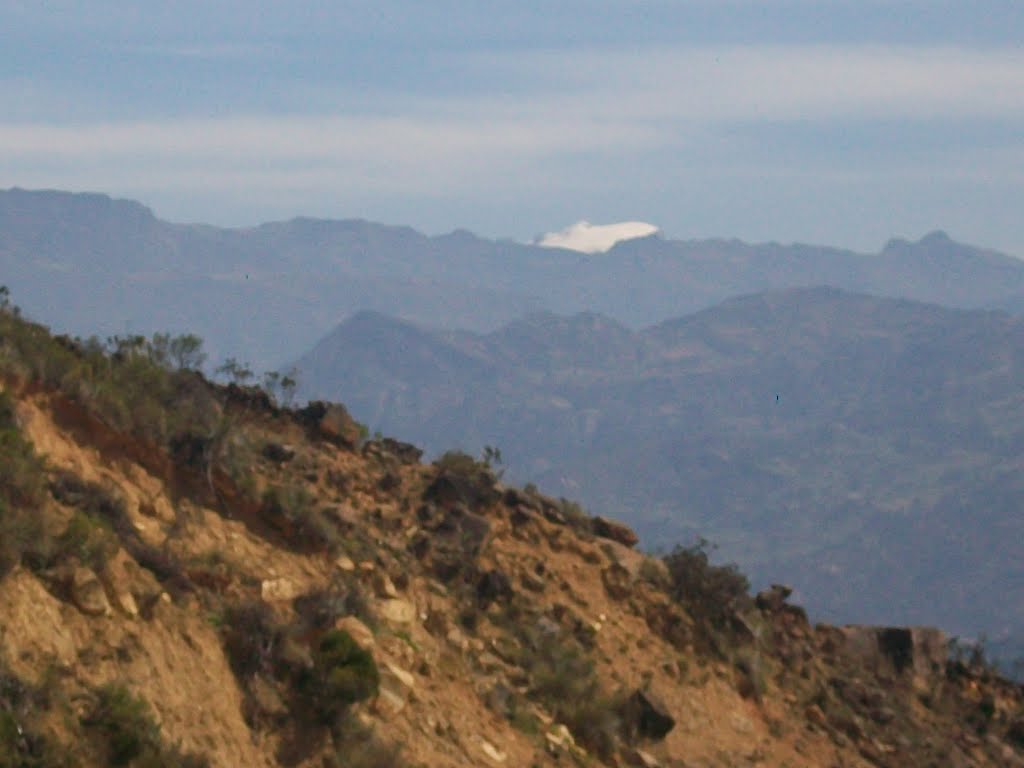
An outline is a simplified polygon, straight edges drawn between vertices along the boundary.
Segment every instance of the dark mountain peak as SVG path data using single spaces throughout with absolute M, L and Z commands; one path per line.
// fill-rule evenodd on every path
M 388 237 L 406 239 L 424 239 L 425 235 L 407 226 L 388 225 L 359 218 L 340 219 L 320 218 L 299 216 L 288 220 L 260 225 L 259 229 L 266 231 L 280 231 L 295 235 L 311 237 L 328 237 L 371 238 Z
M 337 325 L 336 332 L 342 331 L 349 335 L 369 335 L 384 332 L 425 333 L 422 329 L 413 323 L 395 316 L 371 309 L 364 309 L 356 312 Z
M 929 256 L 959 252 L 975 254 L 984 253 L 981 249 L 965 245 L 954 240 L 944 230 L 936 230 L 926 234 L 917 241 L 913 241 L 903 238 L 893 238 L 888 241 L 882 253 L 884 255 L 904 255 L 909 254 Z
M 941 245 L 947 245 L 954 242 L 944 230 L 936 230 L 923 236 L 919 242 L 920 245 L 930 246 Z
M 480 237 L 474 233 L 466 229 L 459 228 L 448 233 L 437 236 L 432 239 L 439 244 L 474 245 L 474 244 L 491 242 Z
M 29 221 L 33 219 L 57 217 L 71 221 L 106 219 L 114 220 L 156 222 L 156 217 L 151 209 L 134 200 L 116 199 L 102 193 L 88 192 L 72 192 L 56 190 L 29 190 L 17 187 L 0 191 L 0 217 L 18 216 L 20 222 Z

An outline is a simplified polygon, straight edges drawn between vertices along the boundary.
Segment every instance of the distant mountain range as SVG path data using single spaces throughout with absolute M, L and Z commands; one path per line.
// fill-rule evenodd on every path
M 1019 553 L 1024 502 L 1024 389 L 1020 322 L 990 309 L 1024 312 L 1024 260 L 953 241 L 938 231 L 915 242 L 894 239 L 873 255 L 820 246 L 635 238 L 596 254 L 480 238 L 464 230 L 430 238 L 411 229 L 367 222 L 296 219 L 241 229 L 167 223 L 140 204 L 100 195 L 14 189 L 0 192 L 0 280 L 27 314 L 73 335 L 194 331 L 204 337 L 214 361 L 231 355 L 261 371 L 299 360 L 305 393 L 339 399 L 371 426 L 433 448 L 499 446 L 512 475 L 634 522 L 650 547 L 705 534 L 758 579 L 789 579 L 813 611 L 839 620 L 918 620 L 961 631 L 1020 629 L 1024 623 L 1024 574 Z
M 601 314 L 534 315 L 487 334 L 431 331 L 375 313 L 360 313 L 341 325 L 297 362 L 307 394 L 341 400 L 372 427 L 440 451 L 457 446 L 475 453 L 487 444 L 500 448 L 512 479 L 537 482 L 542 490 L 582 500 L 594 512 L 620 517 L 635 525 L 647 547 L 666 546 L 705 535 L 758 580 L 788 580 L 817 616 L 884 623 L 899 618 L 967 633 L 983 629 L 993 636 L 1024 629 L 1024 515 L 1024 321 L 993 311 L 967 311 L 843 292 L 833 288 L 810 288 L 741 297 L 701 312 L 634 331 Z
M 202 335 L 215 359 L 231 355 L 260 367 L 277 367 L 309 347 L 346 317 L 360 310 L 375 310 L 433 328 L 491 331 L 527 314 L 542 311 L 561 313 L 599 312 L 633 329 L 691 313 L 739 294 L 821 284 L 885 296 L 912 298 L 958 307 L 1024 307 L 1024 262 L 1013 257 L 957 243 L 936 232 L 917 242 L 893 240 L 878 254 L 866 255 L 828 247 L 769 244 L 750 245 L 734 240 L 676 241 L 654 235 L 618 243 L 607 252 L 589 255 L 570 250 L 483 239 L 463 230 L 431 238 L 411 229 L 356 220 L 330 221 L 301 218 L 242 229 L 167 223 L 138 203 L 100 195 L 13 189 L 0 192 L 0 277 L 23 308 L 61 331 L 79 335 L 190 331 Z

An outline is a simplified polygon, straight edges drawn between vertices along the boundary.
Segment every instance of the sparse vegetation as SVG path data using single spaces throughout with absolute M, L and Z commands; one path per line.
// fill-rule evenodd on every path
M 352 705 L 377 693 L 380 678 L 376 665 L 371 654 L 359 646 L 348 633 L 335 629 L 327 632 L 321 637 L 313 653 L 313 667 L 301 673 L 297 680 L 297 689 L 312 706 L 324 725 L 332 725 L 345 716 Z
M 460 451 L 448 451 L 436 460 L 437 477 L 427 491 L 427 497 L 445 504 L 461 503 L 473 510 L 483 507 L 495 502 L 499 495 L 496 489 L 498 478 L 489 464 L 475 459 L 470 455 Z
M 105 755 L 107 764 L 111 766 L 137 766 L 141 768 L 204 768 L 209 764 L 205 758 L 180 751 L 177 747 L 167 745 L 162 738 L 161 731 L 145 701 L 135 696 L 123 685 L 109 684 L 97 689 L 95 705 L 81 720 L 86 729 L 96 735 L 99 747 Z
M 289 541 L 302 548 L 314 550 L 329 550 L 341 543 L 337 526 L 324 512 L 315 505 L 313 497 L 305 487 L 297 484 L 271 486 L 264 492 L 261 511 L 265 519 L 273 526 L 282 532 Z
M 733 630 L 732 622 L 737 610 L 749 603 L 749 582 L 736 565 L 713 565 L 710 561 L 711 545 L 702 539 L 697 543 L 689 547 L 678 546 L 663 558 L 670 578 L 670 595 L 683 606 L 698 625 L 722 633 L 729 633 Z
M 62 768 L 70 763 L 71 756 L 65 748 L 43 733 L 39 727 L 40 718 L 50 706 L 48 693 L 45 689 L 28 685 L 10 672 L 4 664 L 0 662 L 0 768 Z
M 49 542 L 41 512 L 45 478 L 44 463 L 21 434 L 16 422 L 13 404 L 7 392 L 0 390 L 0 576 L 25 558 L 38 560 L 46 556 Z
M 94 337 L 86 340 L 50 335 L 47 327 L 25 320 L 6 294 L 0 308 L 0 373 L 9 379 L 42 384 L 85 407 L 107 427 L 129 433 L 140 439 L 165 446 L 175 434 L 187 431 L 208 433 L 216 421 L 218 405 L 209 387 L 195 369 L 203 359 L 200 340 L 194 336 L 171 337 L 160 333 L 150 339 L 138 335 L 110 337 L 103 342 Z
M 579 743 L 603 760 L 609 758 L 616 749 L 620 724 L 618 712 L 621 703 L 618 698 L 606 693 L 596 675 L 594 663 L 580 646 L 560 633 L 547 632 L 531 628 L 519 630 L 519 638 L 522 648 L 518 661 L 529 679 L 528 695 L 545 706 L 558 721 L 565 724 Z M 520 710 L 514 707 L 509 712 L 513 715 Z

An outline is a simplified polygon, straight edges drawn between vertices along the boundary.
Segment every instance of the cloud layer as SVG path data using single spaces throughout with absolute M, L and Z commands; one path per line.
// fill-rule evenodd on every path
M 0 82 L 0 101 L 39 106 L 0 122 L 0 186 L 94 189 L 141 198 L 172 218 L 239 224 L 299 212 L 380 217 L 442 231 L 459 225 L 517 236 L 558 225 L 580 209 L 605 219 L 654 218 L 675 234 L 688 234 L 696 218 L 724 234 L 785 236 L 786 231 L 803 231 L 810 238 L 855 189 L 857 207 L 843 212 L 849 231 L 869 225 L 890 230 L 870 234 L 878 243 L 894 232 L 882 218 L 892 207 L 878 191 L 927 198 L 941 182 L 944 203 L 899 226 L 902 234 L 942 226 L 969 237 L 947 211 L 974 210 L 972 222 L 984 222 L 984 207 L 999 211 L 1003 195 L 1024 192 L 1024 50 L 1006 47 L 983 49 L 951 45 L 800 44 L 792 45 L 725 45 L 450 52 L 431 62 L 438 85 L 397 81 L 365 90 L 353 80 L 283 79 L 276 90 L 220 108 L 171 108 L 118 118 L 60 114 L 60 104 L 104 104 L 105 91 L 83 89 L 68 100 L 68 84 L 13 78 Z M 231 62 L 244 48 L 210 43 L 177 49 L 190 59 Z M 1024 224 L 1010 231 L 1001 219 L 1002 235 L 981 240 L 995 244 L 1024 241 Z M 977 208 L 952 206 L 975 195 Z M 865 198 L 879 197 L 874 209 Z

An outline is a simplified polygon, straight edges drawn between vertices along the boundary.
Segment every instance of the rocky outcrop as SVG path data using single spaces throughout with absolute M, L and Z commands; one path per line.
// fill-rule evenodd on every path
M 625 524 L 599 516 L 595 516 L 592 521 L 592 527 L 595 535 L 615 541 L 627 547 L 633 547 L 639 542 L 639 538 L 635 532 Z
M 877 673 L 893 673 L 897 675 L 908 675 L 924 678 L 940 673 L 944 669 L 948 653 L 948 642 L 944 633 L 937 629 L 928 627 L 883 627 L 852 625 L 840 628 L 844 639 L 843 650 Z
M 649 691 L 641 690 L 636 690 L 624 703 L 621 714 L 623 723 L 623 729 L 630 740 L 642 739 L 661 740 L 675 727 L 675 720 L 658 697 Z
M 305 425 L 313 437 L 333 443 L 341 447 L 351 449 L 356 447 L 362 438 L 363 432 L 359 424 L 350 415 L 345 407 L 339 404 L 317 401 L 313 401 L 297 413 L 298 420 Z

